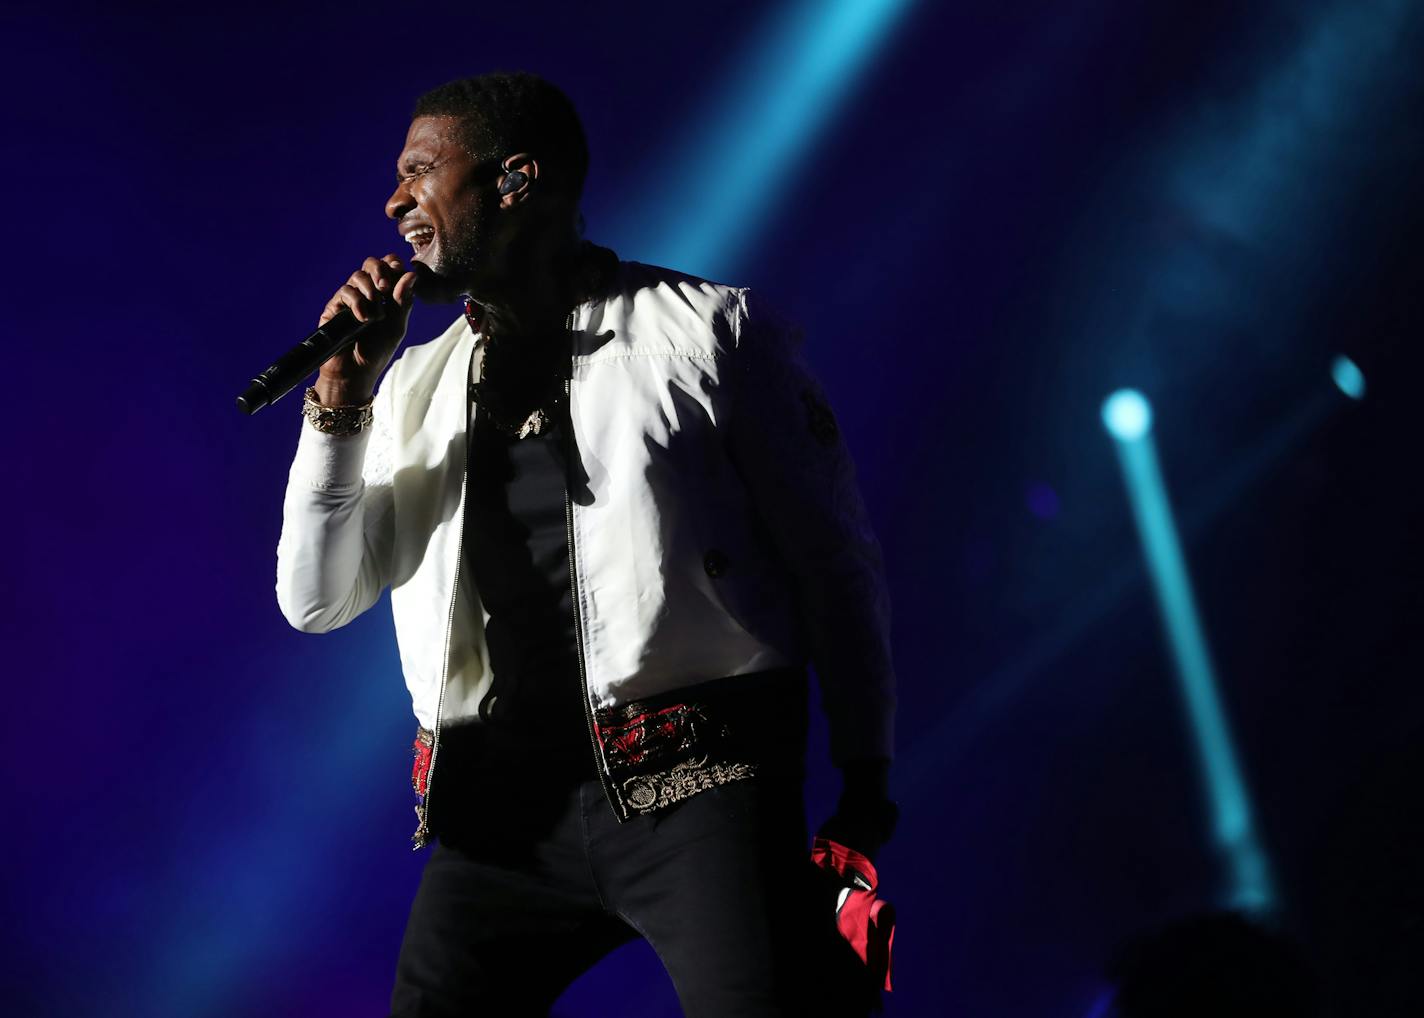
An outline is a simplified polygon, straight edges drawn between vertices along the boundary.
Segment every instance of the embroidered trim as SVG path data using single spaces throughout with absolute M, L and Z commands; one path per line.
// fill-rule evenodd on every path
M 420 727 L 413 745 L 414 762 L 412 770 L 412 787 L 423 804 L 432 757 L 433 747 L 433 731 Z M 420 806 L 416 806 L 419 814 Z
M 610 773 L 626 772 L 636 767 L 664 767 L 673 758 L 693 752 L 699 743 L 699 729 L 708 717 L 700 704 L 675 703 L 658 711 L 644 702 L 635 701 L 618 707 L 598 709 L 595 714 L 595 734 L 603 748 Z
M 619 789 L 621 798 L 630 810 L 640 813 L 650 813 L 684 800 L 717 786 L 753 777 L 757 769 L 754 764 L 743 762 L 710 762 L 705 758 L 686 761 L 667 770 L 638 776 L 625 780 Z
M 743 676 L 733 688 L 730 679 L 687 689 L 696 699 L 674 700 L 674 695 L 658 696 L 594 710 L 594 735 L 601 752 L 607 789 L 620 816 L 654 813 L 722 785 L 758 776 L 768 740 L 798 742 L 794 711 L 796 702 L 804 713 L 804 674 L 800 673 L 795 687 L 778 684 L 771 696 L 759 691 L 754 696 L 747 693 Z M 413 747 L 412 785 L 417 797 L 416 811 L 420 825 L 413 840 L 418 849 L 431 840 L 428 832 L 426 795 L 435 733 L 419 727 Z

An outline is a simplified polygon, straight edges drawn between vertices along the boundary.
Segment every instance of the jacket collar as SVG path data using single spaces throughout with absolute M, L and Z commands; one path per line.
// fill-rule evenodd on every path
M 613 250 L 583 240 L 578 248 L 572 270 L 573 290 L 576 296 L 573 309 L 584 307 L 606 296 L 617 278 L 618 258 Z M 483 338 L 483 327 L 487 310 L 468 294 L 461 294 L 464 314 L 472 332 L 476 334 L 478 344 Z

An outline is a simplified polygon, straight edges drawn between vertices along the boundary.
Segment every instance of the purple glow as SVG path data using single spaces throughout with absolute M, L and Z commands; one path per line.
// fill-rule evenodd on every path
M 1026 494 L 1026 504 L 1030 512 L 1039 519 L 1050 520 L 1056 518 L 1060 510 L 1060 500 L 1054 489 L 1045 483 L 1036 482 L 1028 486 Z

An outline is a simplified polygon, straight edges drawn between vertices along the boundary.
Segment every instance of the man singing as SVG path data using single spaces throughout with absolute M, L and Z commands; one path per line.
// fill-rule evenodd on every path
M 588 160 L 584 131 L 568 98 L 532 74 L 491 74 L 438 87 L 418 100 L 385 209 L 412 252 L 367 259 L 324 307 L 322 322 L 347 309 L 368 326 L 353 349 L 328 361 L 307 393 L 278 550 L 278 603 L 298 630 L 323 633 L 355 619 L 389 587 L 403 669 L 416 716 L 417 848 L 435 838 L 405 930 L 391 1003 L 394 1016 L 543 1014 L 570 982 L 618 944 L 640 935 L 657 951 L 689 1016 L 863 1013 L 872 998 L 836 925 L 836 902 L 809 861 L 802 795 L 808 662 L 814 664 L 844 785 L 837 811 L 820 832 L 872 858 L 894 824 L 885 780 L 892 749 L 893 679 L 881 563 L 835 420 L 798 354 L 794 333 L 748 291 L 629 261 L 581 239 L 578 205 Z M 415 299 L 465 306 L 445 333 L 392 359 Z M 641 1013 L 632 987 L 620 1013 Z

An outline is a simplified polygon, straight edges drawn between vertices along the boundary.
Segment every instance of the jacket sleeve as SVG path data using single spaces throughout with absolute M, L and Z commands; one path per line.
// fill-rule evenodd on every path
M 734 340 L 728 377 L 731 387 L 731 456 L 792 577 L 804 635 L 819 682 L 830 728 L 832 758 L 838 765 L 854 760 L 893 757 L 895 686 L 889 639 L 890 610 L 879 544 L 871 528 L 856 481 L 852 461 L 821 388 L 800 354 L 800 334 L 743 291 L 739 291 L 730 315 Z
M 393 541 L 390 400 L 383 395 L 386 387 L 375 397 L 373 425 L 357 435 L 338 437 L 321 433 L 304 420 L 284 499 L 283 524 L 277 550 L 277 601 L 284 616 L 293 627 L 304 632 L 325 632 L 345 625 L 373 605 L 389 582 Z

